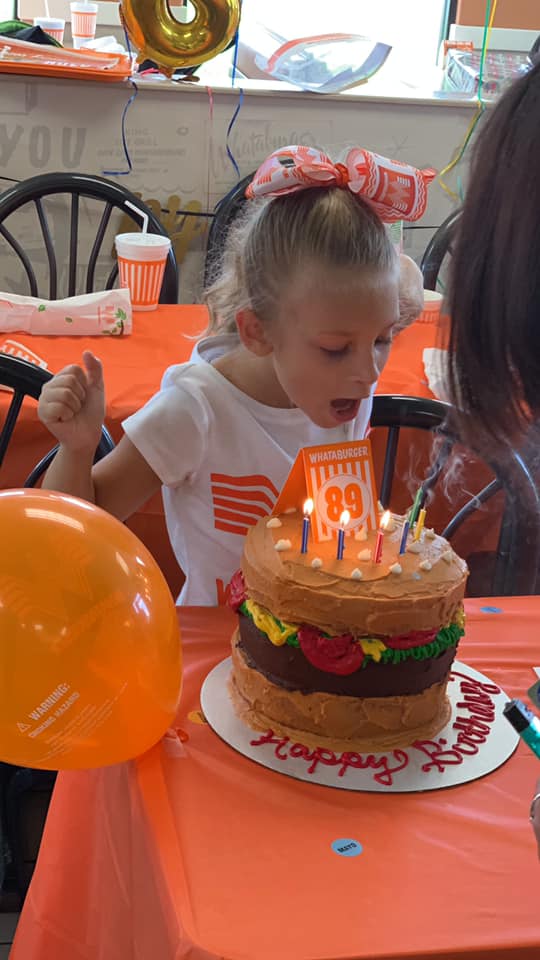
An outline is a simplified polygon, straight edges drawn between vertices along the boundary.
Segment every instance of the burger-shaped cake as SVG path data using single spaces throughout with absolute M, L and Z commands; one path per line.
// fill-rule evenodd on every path
M 237 714 L 253 729 L 289 737 L 296 742 L 340 751 L 381 752 L 435 736 L 450 719 L 450 707 L 446 692 L 448 677 L 464 625 L 462 605 L 468 570 L 444 538 L 424 529 L 418 540 L 408 537 L 405 553 L 400 554 L 404 519 L 392 516 L 384 538 L 380 560 L 376 563 L 377 534 L 363 529 L 346 539 L 343 559 L 336 559 L 336 540 L 310 544 L 308 552 L 302 553 L 302 517 L 298 511 L 260 520 L 247 534 L 241 569 L 231 582 L 231 603 L 240 619 L 232 640 L 233 667 L 230 688 Z

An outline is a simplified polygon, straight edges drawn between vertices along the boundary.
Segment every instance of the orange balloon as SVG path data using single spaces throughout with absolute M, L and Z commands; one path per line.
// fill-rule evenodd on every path
M 49 491 L 28 489 L 0 491 L 0 529 L 3 535 L 0 556 L 0 759 L 11 764 L 54 770 L 102 766 L 127 760 L 143 753 L 161 738 L 175 716 L 181 690 L 182 666 L 180 636 L 174 603 L 164 578 L 152 556 L 128 528 L 98 507 L 68 495 Z

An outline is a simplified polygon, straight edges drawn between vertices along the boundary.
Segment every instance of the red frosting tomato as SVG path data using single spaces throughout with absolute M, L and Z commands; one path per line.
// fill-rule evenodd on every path
M 361 665 L 365 655 L 360 644 L 354 642 L 351 635 L 344 635 L 330 638 L 322 636 L 320 632 L 313 627 L 303 626 L 298 630 L 298 638 L 300 646 L 307 660 L 315 667 L 325 672 L 340 675 L 349 675 L 356 671 Z
M 413 631 L 407 634 L 389 637 L 385 637 L 383 641 L 387 648 L 402 650 L 409 649 L 431 643 L 437 635 L 438 629 L 426 631 Z
M 246 598 L 246 590 L 245 583 L 242 571 L 238 569 L 232 577 L 229 586 L 229 604 L 235 612 L 238 610 Z

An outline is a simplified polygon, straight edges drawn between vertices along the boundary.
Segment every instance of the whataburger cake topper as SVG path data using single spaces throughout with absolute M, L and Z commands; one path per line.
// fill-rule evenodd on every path
M 331 540 L 346 526 L 347 532 L 354 532 L 364 526 L 368 530 L 377 530 L 379 522 L 376 490 L 370 441 L 362 441 L 302 448 L 297 457 L 272 512 L 273 517 L 299 508 L 310 515 L 311 536 L 315 542 Z

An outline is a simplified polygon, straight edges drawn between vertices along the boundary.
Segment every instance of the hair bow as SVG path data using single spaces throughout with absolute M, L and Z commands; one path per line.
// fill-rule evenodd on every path
M 246 190 L 247 198 L 275 197 L 317 186 L 346 188 L 368 202 L 383 222 L 389 223 L 401 220 L 415 221 L 424 214 L 427 202 L 427 187 L 437 174 L 433 169 L 420 170 L 402 162 L 388 159 L 356 146 L 348 151 L 343 162 L 334 163 L 325 153 L 313 147 L 293 145 L 275 150 L 260 166 Z

